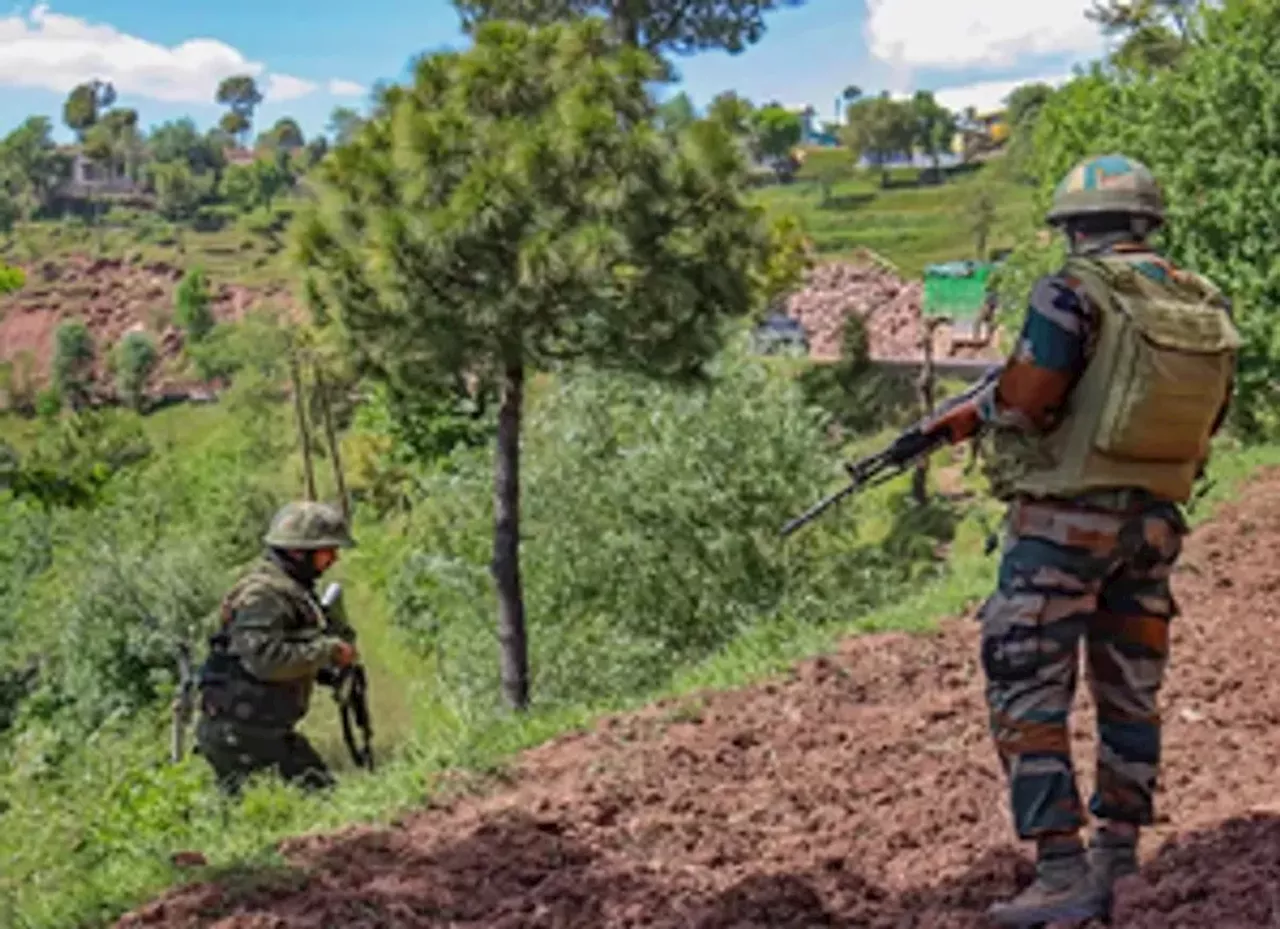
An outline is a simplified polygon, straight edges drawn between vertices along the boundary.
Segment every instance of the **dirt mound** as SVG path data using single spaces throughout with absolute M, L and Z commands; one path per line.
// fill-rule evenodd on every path
M 96 259 L 75 255 L 67 260 L 25 266 L 27 285 L 16 293 L 0 298 L 0 361 L 12 361 L 29 352 L 34 362 L 33 375 L 40 386 L 48 382 L 58 325 L 69 319 L 83 319 L 94 340 L 98 358 L 95 374 L 96 391 L 102 396 L 114 396 L 114 385 L 105 363 L 109 352 L 125 333 L 139 328 L 154 336 L 162 357 L 158 375 L 150 386 L 152 392 L 192 387 L 163 376 L 164 363 L 179 357 L 183 342 L 182 332 L 173 324 L 174 291 L 185 270 L 162 262 L 132 263 L 117 259 Z M 288 310 L 292 303 L 284 287 L 262 289 L 211 282 L 211 310 L 218 320 L 237 320 L 254 306 L 268 304 Z
M 867 323 L 871 357 L 878 359 L 913 359 L 921 357 L 923 284 L 907 281 L 872 263 L 828 262 L 817 265 L 807 273 L 803 287 L 786 299 L 784 312 L 799 322 L 809 336 L 811 356 L 821 360 L 834 360 L 840 357 L 844 321 L 851 315 L 861 316 Z M 934 331 L 933 352 L 935 358 L 999 359 L 998 348 L 955 344 L 946 325 Z
M 931 636 L 879 635 L 849 640 L 832 656 L 806 662 L 772 683 L 612 719 L 524 754 L 511 785 L 489 795 L 456 797 L 385 828 L 359 828 L 285 843 L 293 871 L 248 891 L 207 883 L 180 888 L 119 921 L 118 927 L 319 929 L 331 927 L 643 927 L 708 929 L 802 927 L 977 929 L 991 900 L 1014 891 L 1031 874 L 1027 850 L 1012 840 L 1001 775 L 987 734 L 974 620 L 964 617 Z M 1185 613 L 1175 621 L 1174 663 L 1164 694 L 1166 759 L 1157 825 L 1143 845 L 1143 871 L 1120 885 L 1115 925 L 1132 929 L 1275 926 L 1280 915 L 1280 813 L 1270 811 L 1280 798 L 1280 650 L 1275 649 L 1280 568 L 1280 473 L 1271 471 L 1250 488 L 1247 498 L 1190 538 L 1175 588 Z M 1082 686 L 1074 733 L 1084 790 L 1091 778 L 1092 710 Z

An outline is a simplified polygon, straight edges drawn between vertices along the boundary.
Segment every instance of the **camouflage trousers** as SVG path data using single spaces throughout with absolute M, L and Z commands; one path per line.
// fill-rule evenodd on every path
M 1071 758 L 1068 719 L 1075 692 L 1083 642 L 1088 679 L 1097 709 L 1096 787 L 1088 809 L 1096 818 L 1150 825 L 1161 750 L 1161 724 L 1157 701 L 1168 659 L 1170 622 L 1179 612 L 1170 588 L 1170 573 L 1180 553 L 1187 527 L 1175 505 L 1153 502 L 1134 515 L 1038 501 L 1017 501 L 1009 508 L 997 589 L 980 610 L 982 654 L 991 732 L 1007 777 L 1014 827 L 1023 840 L 1083 828 L 1084 817 Z
M 210 719 L 202 714 L 196 726 L 196 739 L 199 750 L 214 770 L 220 790 L 233 797 L 240 793 L 246 781 L 255 774 L 273 771 L 284 781 L 308 789 L 325 789 L 333 786 L 335 782 L 326 764 L 304 736 L 292 729 L 266 728 L 250 726 L 237 722 Z

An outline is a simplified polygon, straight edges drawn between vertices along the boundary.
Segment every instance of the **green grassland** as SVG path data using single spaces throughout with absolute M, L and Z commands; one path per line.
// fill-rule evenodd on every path
M 818 253 L 824 257 L 842 257 L 864 247 L 889 259 L 905 277 L 918 279 L 929 264 L 975 257 L 975 239 L 970 227 L 977 197 L 985 191 L 995 205 L 995 218 L 987 242 L 988 250 L 1012 248 L 1030 227 L 1033 188 L 1012 178 L 1004 163 L 998 160 L 972 169 L 946 175 L 943 183 L 929 183 L 925 172 L 915 169 L 895 169 L 889 172 L 890 186 L 882 189 L 879 172 L 844 168 L 839 156 L 824 151 L 812 157 L 793 183 L 762 188 L 756 196 L 771 214 L 791 214 L 801 217 Z M 830 180 L 830 190 L 824 205 L 823 175 Z

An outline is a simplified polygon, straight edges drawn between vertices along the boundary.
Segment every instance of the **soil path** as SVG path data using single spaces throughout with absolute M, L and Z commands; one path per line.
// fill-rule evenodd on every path
M 499 791 L 417 812 L 392 829 L 360 829 L 287 843 L 298 874 L 290 883 L 244 897 L 204 883 L 181 888 L 121 919 L 119 927 L 258 929 L 545 927 L 692 929 L 812 929 L 957 929 L 986 926 L 981 912 L 995 898 L 1012 892 L 1030 872 L 1026 849 L 1013 842 L 997 765 L 986 731 L 974 621 L 956 618 L 931 637 L 877 635 L 847 641 L 835 656 L 807 662 L 773 683 L 707 697 L 697 713 L 663 705 L 545 745 L 521 757 L 515 781 Z M 1175 623 L 1174 663 L 1164 693 L 1166 758 L 1159 806 L 1161 821 L 1144 844 L 1142 872 L 1119 887 L 1115 925 L 1132 929 L 1237 929 L 1280 926 L 1280 620 L 1280 471 L 1262 474 L 1239 499 L 1191 537 L 1175 585 L 1184 613 Z M 1085 791 L 1092 777 L 1092 709 L 1082 686 L 1075 719 L 1077 758 Z

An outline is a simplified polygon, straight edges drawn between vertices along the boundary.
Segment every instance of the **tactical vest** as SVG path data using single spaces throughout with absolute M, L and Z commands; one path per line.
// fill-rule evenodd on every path
M 1043 435 L 1011 435 L 1002 430 L 993 443 L 999 456 L 1016 462 L 1007 484 L 1013 493 L 1041 497 L 1071 498 L 1105 490 L 1136 489 L 1179 504 L 1189 500 L 1199 470 L 1208 457 L 1212 427 L 1228 393 L 1241 340 L 1219 291 L 1203 278 L 1187 272 L 1175 272 L 1163 283 L 1140 272 L 1128 258 L 1069 256 L 1064 272 L 1079 279 L 1098 314 L 1094 352 L 1070 395 L 1057 426 Z
M 199 671 L 198 686 L 201 692 L 201 710 L 211 719 L 264 728 L 292 728 L 307 714 L 313 685 L 311 681 L 278 682 L 263 680 L 253 675 L 236 656 L 230 653 L 230 627 L 234 620 L 235 602 L 248 584 L 261 582 L 259 566 L 233 586 L 223 599 L 220 608 L 221 627 L 209 640 L 209 656 Z M 324 625 L 324 615 L 318 603 L 313 603 L 310 597 L 289 596 L 298 626 Z

